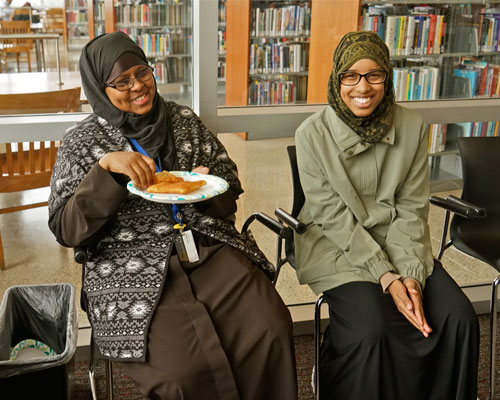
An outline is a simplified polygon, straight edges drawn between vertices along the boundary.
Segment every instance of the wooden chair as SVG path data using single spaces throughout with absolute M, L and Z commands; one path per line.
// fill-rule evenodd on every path
M 12 21 L 27 20 L 31 22 L 31 16 L 32 12 L 31 7 L 21 7 L 19 8 L 14 8 L 11 18 Z
M 58 141 L 5 142 L 0 132 L 0 193 L 11 193 L 50 186 L 50 179 L 59 143 Z M 28 113 L 41 112 L 41 110 L 56 112 L 65 112 L 78 111 L 81 87 L 51 92 L 27 94 L 12 94 L 0 95 L 0 113 L 14 110 L 18 113 Z M 47 205 L 47 201 L 30 204 L 23 204 L 0 209 L 0 214 L 9 213 Z M 5 269 L 5 263 L 2 242 L 0 233 L 0 269 Z
M 47 33 L 59 33 L 62 35 L 65 47 L 67 48 L 67 31 L 66 20 L 63 8 L 51 8 L 46 10 L 45 14 L 44 31 Z
M 15 94 L 0 94 L 0 114 L 26 114 L 47 113 L 70 112 L 76 112 L 81 110 L 81 102 L 80 100 L 81 90 L 80 86 L 75 88 L 46 92 L 29 93 Z
M 5 67 L 7 72 L 7 60 L 9 55 L 15 55 L 17 63 L 17 70 L 20 71 L 20 54 L 26 53 L 28 67 L 28 71 L 31 72 L 31 51 L 33 40 L 31 39 L 0 39 L 0 73 L 1 71 L 1 62 L 5 63 Z M 24 34 L 31 33 L 30 24 L 30 20 L 24 20 L 20 21 L 0 21 L 0 32 L 3 34 Z

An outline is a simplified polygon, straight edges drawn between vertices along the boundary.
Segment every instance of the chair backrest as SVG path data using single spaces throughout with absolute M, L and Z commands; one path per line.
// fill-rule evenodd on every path
M 291 215 L 296 218 L 298 215 L 305 201 L 305 196 L 301 184 L 298 169 L 296 151 L 296 147 L 292 145 L 287 147 L 287 149 L 290 165 L 292 177 L 293 189 L 293 200 L 292 211 Z
M 296 219 L 305 201 L 305 196 L 301 184 L 298 169 L 296 151 L 296 147 L 292 145 L 293 146 L 287 146 L 287 150 L 290 164 L 292 178 L 293 190 L 293 199 L 292 210 L 291 215 Z M 285 250 L 286 258 L 289 263 L 294 269 L 296 265 L 295 258 L 295 249 L 293 235 L 291 238 L 285 240 Z
M 49 186 L 52 169 L 55 162 L 58 145 L 56 141 L 34 141 L 32 142 L 8 143 L 0 143 L 0 193 L 8 193 L 40 188 Z M 21 210 L 29 207 L 13 207 L 11 211 Z
M 51 8 L 46 10 L 45 15 L 45 31 L 48 32 L 54 32 L 54 31 L 63 33 L 62 32 L 65 27 L 65 23 L 64 12 L 63 8 Z
M 0 32 L 7 35 L 10 34 L 24 34 L 31 33 L 30 22 L 29 20 L 21 20 L 19 21 L 0 21 Z M 0 39 L 0 43 L 2 44 L 2 51 L 19 51 L 27 48 L 31 48 L 33 41 L 32 39 Z
M 19 8 L 14 8 L 11 18 L 14 21 L 26 21 L 26 20 L 31 22 L 31 17 L 32 11 L 30 7 L 23 7 Z
M 467 201 L 477 204 L 486 209 L 490 215 L 496 208 L 500 208 L 500 179 L 499 175 L 500 171 L 500 137 L 462 137 L 458 139 L 458 144 L 461 156 L 463 177 L 463 187 L 462 198 Z
M 45 14 L 44 25 L 44 31 L 48 33 L 58 33 L 62 34 L 65 45 L 67 42 L 67 28 L 65 14 L 63 8 L 51 8 L 46 10 Z
M 80 111 L 81 107 L 80 97 L 81 93 L 81 87 L 46 92 L 15 94 L 0 94 L 0 114 L 25 114 L 69 112 L 73 112 Z
M 458 146 L 461 154 L 463 181 L 462 199 L 479 207 L 486 209 L 487 214 L 485 218 L 469 219 L 454 214 L 450 227 L 450 239 L 456 247 L 470 255 L 490 264 L 500 268 L 500 260 L 498 256 L 498 243 L 500 239 L 500 179 L 499 175 L 500 169 L 500 137 L 463 137 L 458 139 Z M 492 248 L 478 250 L 477 241 L 484 240 L 496 242 L 495 246 L 479 246 Z
M 32 189 L 48 186 L 53 165 L 54 165 L 57 151 L 58 143 L 53 141 L 7 142 L 2 142 L 2 136 L 0 133 L 0 193 L 13 192 Z M 81 88 L 76 88 L 59 91 L 17 95 L 13 94 L 0 95 L 0 112 L 10 111 L 11 115 L 13 109 L 22 113 L 32 113 L 36 111 L 45 110 L 69 112 L 79 110 L 79 100 Z

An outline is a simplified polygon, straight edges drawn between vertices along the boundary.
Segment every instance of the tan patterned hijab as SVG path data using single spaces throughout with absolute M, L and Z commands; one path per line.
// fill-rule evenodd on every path
M 352 32 L 344 35 L 334 53 L 333 60 L 333 66 L 328 85 L 328 101 L 339 117 L 361 137 L 363 143 L 377 143 L 389 130 L 393 124 L 395 99 L 393 85 L 393 71 L 390 62 L 390 54 L 388 48 L 379 36 L 372 32 L 362 31 L 364 32 Z M 387 71 L 387 77 L 384 86 L 384 97 L 372 114 L 366 117 L 359 117 L 353 114 L 341 98 L 340 89 L 339 74 L 348 70 L 353 64 L 362 59 L 370 59 L 374 61 L 382 68 Z

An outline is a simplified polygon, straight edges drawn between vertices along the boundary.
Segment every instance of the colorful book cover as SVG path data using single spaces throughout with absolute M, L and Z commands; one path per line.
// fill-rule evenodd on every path
M 477 71 L 472 68 L 456 68 L 452 71 L 454 76 L 462 77 L 468 79 L 468 80 L 470 84 L 470 96 L 467 97 L 470 97 L 475 96 L 476 92 L 478 76 L 478 71 Z

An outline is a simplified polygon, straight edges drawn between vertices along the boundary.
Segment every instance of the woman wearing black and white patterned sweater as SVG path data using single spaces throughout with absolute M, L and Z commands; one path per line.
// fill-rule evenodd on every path
M 83 88 L 95 113 L 65 132 L 52 177 L 49 204 L 49 225 L 61 245 L 73 247 L 83 245 L 88 248 L 89 258 L 85 265 L 84 289 L 88 304 L 88 313 L 98 347 L 105 356 L 121 363 L 146 397 L 157 399 L 296 399 L 296 380 L 290 315 L 266 275 L 272 274 L 272 267 L 258 248 L 250 235 L 242 235 L 234 227 L 236 200 L 242 192 L 235 164 L 231 161 L 222 145 L 189 108 L 164 101 L 157 92 L 155 80 L 142 50 L 125 34 L 117 32 L 97 37 L 84 47 L 80 61 Z M 171 204 L 151 202 L 128 192 L 125 183 L 131 179 L 140 189 L 152 185 L 154 172 L 159 168 L 165 170 L 195 171 L 219 176 L 229 182 L 230 190 L 208 201 L 180 205 L 183 221 L 193 233 L 199 255 L 199 262 L 180 262 L 173 242 L 176 233 Z

